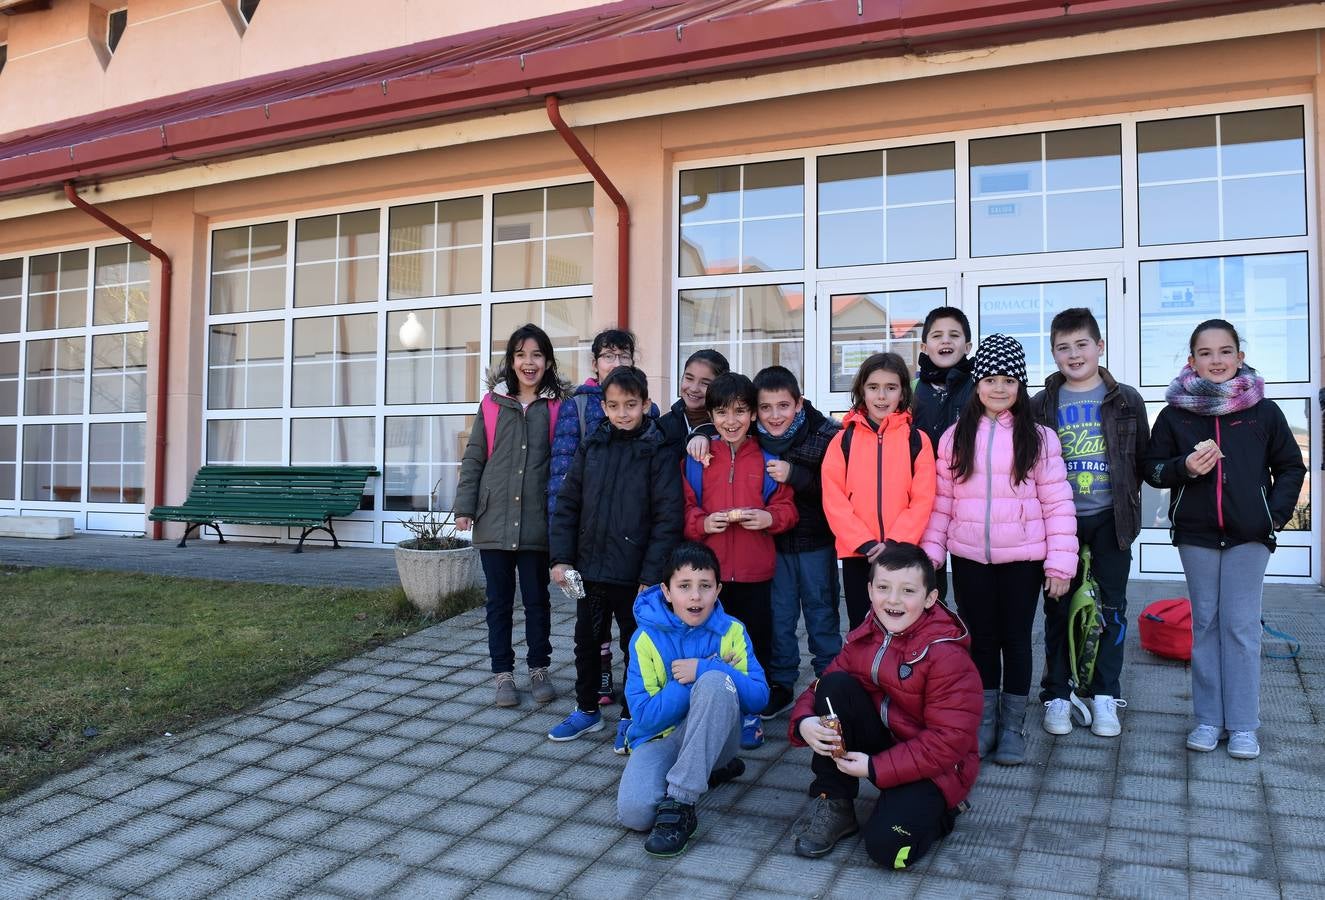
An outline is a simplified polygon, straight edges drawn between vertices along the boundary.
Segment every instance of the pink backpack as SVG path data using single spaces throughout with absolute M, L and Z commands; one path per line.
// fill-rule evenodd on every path
M 486 393 L 483 398 L 480 405 L 480 409 L 486 440 L 487 454 L 490 459 L 494 447 L 499 407 L 493 398 L 491 393 Z M 548 401 L 549 411 L 549 447 L 553 444 L 558 409 L 560 405 L 554 406 L 553 401 Z

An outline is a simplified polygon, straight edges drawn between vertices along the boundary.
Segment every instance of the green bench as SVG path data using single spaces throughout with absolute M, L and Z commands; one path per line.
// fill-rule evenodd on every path
M 184 504 L 177 506 L 156 506 L 149 513 L 149 520 L 185 522 L 188 526 L 177 547 L 184 547 L 193 530 L 208 526 L 216 532 L 221 544 L 226 543 L 218 523 L 254 525 L 294 526 L 303 528 L 295 553 L 301 552 L 305 540 L 312 531 L 325 530 L 331 535 L 334 548 L 340 547 L 331 523 L 332 518 L 346 516 L 359 508 L 367 478 L 380 474 L 374 466 L 318 466 L 266 467 L 213 465 L 200 467 Z

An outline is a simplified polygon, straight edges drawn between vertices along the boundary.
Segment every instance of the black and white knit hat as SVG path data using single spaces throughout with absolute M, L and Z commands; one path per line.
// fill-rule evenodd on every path
M 972 364 L 971 377 L 976 381 L 992 376 L 1007 376 L 1015 378 L 1024 384 L 1028 383 L 1025 353 L 1021 343 L 1014 338 L 1000 333 L 983 338 L 980 342 Z

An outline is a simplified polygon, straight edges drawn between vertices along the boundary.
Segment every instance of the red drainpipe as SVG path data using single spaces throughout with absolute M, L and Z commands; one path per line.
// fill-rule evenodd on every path
M 554 127 L 599 185 L 609 196 L 617 207 L 618 215 L 618 245 L 617 252 L 618 274 L 617 327 L 628 330 L 630 261 L 629 252 L 630 215 L 627 201 L 560 115 L 558 96 L 549 94 L 544 100 L 549 119 Z
M 164 503 L 167 405 L 167 375 L 169 359 L 169 337 L 173 267 L 169 256 L 160 248 L 78 196 L 72 181 L 66 181 L 63 186 L 66 198 L 76 207 L 158 259 L 161 265 L 161 306 L 156 367 L 157 393 L 154 475 L 152 502 L 147 507 Z M 162 538 L 162 522 L 151 522 L 151 536 L 154 541 Z

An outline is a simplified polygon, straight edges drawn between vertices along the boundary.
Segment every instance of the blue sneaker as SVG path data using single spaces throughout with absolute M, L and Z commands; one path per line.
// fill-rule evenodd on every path
M 740 745 L 742 749 L 751 750 L 759 748 L 764 743 L 764 733 L 760 716 L 757 714 L 743 717 Z
M 632 720 L 628 718 L 623 718 L 619 720 L 613 746 L 614 752 L 618 755 L 626 756 L 629 752 L 627 736 L 628 730 L 632 723 Z
M 573 740 L 583 735 L 603 730 L 604 725 L 601 714 L 597 712 L 587 713 L 582 711 L 577 708 L 564 720 L 548 733 L 548 738 L 555 742 L 563 742 Z

